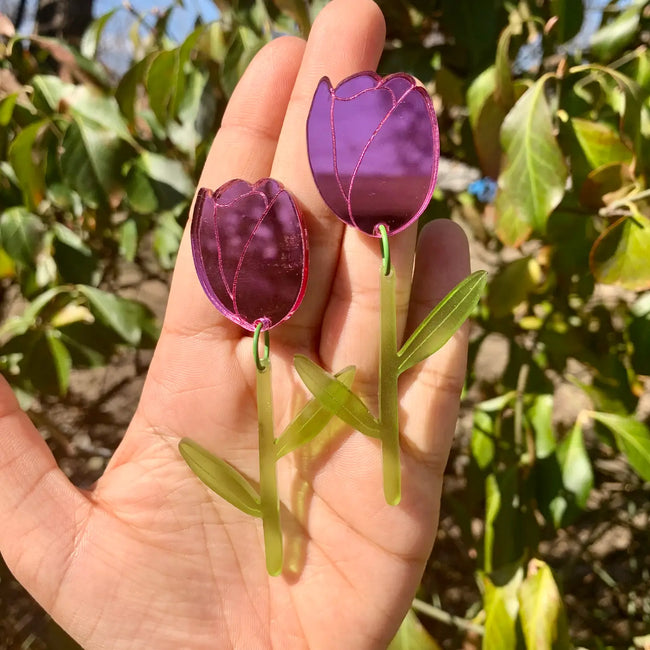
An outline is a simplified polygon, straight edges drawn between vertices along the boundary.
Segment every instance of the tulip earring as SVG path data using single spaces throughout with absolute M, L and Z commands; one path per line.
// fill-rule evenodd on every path
M 253 334 L 253 360 L 256 368 L 259 447 L 259 490 L 235 468 L 191 440 L 184 437 L 179 444 L 180 453 L 194 473 L 213 491 L 245 513 L 262 519 L 267 569 L 270 575 L 277 575 L 282 571 L 283 549 L 276 472 L 276 464 L 279 459 L 315 437 L 329 422 L 333 414 L 313 399 L 302 409 L 279 437 L 274 436 L 269 330 L 290 317 L 299 306 L 305 291 L 308 269 L 308 249 L 306 232 L 300 212 L 290 194 L 276 180 L 264 179 L 252 185 L 242 180 L 230 181 L 215 191 L 199 189 L 191 224 L 191 245 L 198 278 L 208 298 L 223 315 Z M 335 376 L 348 388 L 352 383 L 354 368 L 348 368 Z M 262 334 L 264 338 L 263 353 L 259 349 Z
M 456 286 L 425 319 L 402 347 L 398 348 L 396 320 L 395 273 L 390 260 L 390 236 L 413 224 L 429 204 L 436 180 L 439 156 L 439 139 L 437 121 L 430 96 L 411 76 L 401 73 L 382 78 L 373 72 L 363 72 L 347 78 L 334 89 L 327 77 L 321 80 L 314 95 L 307 123 L 307 140 L 310 165 L 319 192 L 334 214 L 348 225 L 380 240 L 382 255 L 380 278 L 380 319 L 379 415 L 375 418 L 363 403 L 348 387 L 305 357 L 297 356 L 294 363 L 302 379 L 314 396 L 332 413 L 363 434 L 380 439 L 382 447 L 384 495 L 387 503 L 394 505 L 401 500 L 401 480 L 398 393 L 398 376 L 438 350 L 458 330 L 477 304 L 486 280 L 485 272 L 475 273 Z

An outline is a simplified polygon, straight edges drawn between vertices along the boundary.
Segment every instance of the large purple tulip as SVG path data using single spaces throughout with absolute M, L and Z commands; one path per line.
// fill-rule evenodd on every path
M 363 72 L 347 78 L 333 89 L 327 76 L 320 81 L 314 96 L 307 123 L 307 139 L 310 164 L 316 184 L 323 198 L 334 213 L 345 222 L 368 234 L 378 236 L 377 226 L 384 223 L 390 235 L 404 229 L 424 211 L 431 197 L 437 176 L 439 153 L 439 141 L 437 121 L 430 97 L 409 75 L 401 73 L 382 78 L 373 72 Z
M 247 330 L 254 331 L 258 322 L 262 322 L 264 331 L 287 319 L 298 307 L 304 295 L 307 280 L 308 262 L 307 236 L 300 212 L 290 194 L 274 179 L 263 179 L 252 185 L 242 180 L 232 180 L 213 192 L 203 188 L 199 190 L 194 210 L 191 231 L 191 240 L 194 262 L 200 282 L 209 299 L 224 315 Z

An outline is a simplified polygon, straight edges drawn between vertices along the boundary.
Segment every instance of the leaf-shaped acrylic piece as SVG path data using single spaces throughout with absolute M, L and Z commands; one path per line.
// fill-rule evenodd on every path
M 249 331 L 254 331 L 258 322 L 263 322 L 263 330 L 267 330 L 290 317 L 298 307 L 304 295 L 307 280 L 308 258 L 307 238 L 301 215 L 291 195 L 274 179 L 263 179 L 252 185 L 242 180 L 232 180 L 213 192 L 203 188 L 199 191 L 194 210 L 191 232 L 192 251 L 198 276 L 205 293 L 218 310 L 231 320 Z
M 295 417 L 276 441 L 276 455 L 278 459 L 312 440 L 320 433 L 333 417 L 333 413 L 322 405 L 316 398 L 312 398 Z M 350 388 L 354 378 L 356 369 L 353 365 L 335 374 L 335 378 L 342 382 L 346 387 Z
M 373 72 L 362 72 L 347 78 L 334 89 L 326 76 L 321 80 L 314 95 L 307 123 L 307 141 L 310 164 L 316 184 L 324 200 L 335 214 L 346 223 L 370 235 L 378 236 L 377 226 L 384 223 L 390 234 L 399 232 L 416 220 L 429 203 L 437 176 L 439 153 L 439 138 L 437 122 L 431 99 L 423 87 L 418 86 L 414 78 L 402 72 L 382 78 Z
M 327 408 L 333 413 L 337 414 L 339 418 L 357 430 L 371 437 L 380 437 L 381 431 L 378 423 L 364 404 L 343 382 L 324 370 L 305 356 L 297 355 L 294 358 L 294 365 L 302 380 L 313 395 Z
M 231 465 L 212 454 L 197 443 L 184 437 L 179 444 L 179 450 L 188 465 L 200 480 L 212 490 L 224 499 L 247 514 L 257 517 L 261 517 L 260 498 L 248 481 L 235 469 Z
M 433 354 L 443 346 L 459 328 L 471 313 L 484 289 L 487 278 L 487 273 L 483 271 L 478 271 L 469 276 L 448 293 L 442 301 L 436 306 L 419 326 L 403 346 L 398 354 L 400 360 L 397 372 L 402 373 Z

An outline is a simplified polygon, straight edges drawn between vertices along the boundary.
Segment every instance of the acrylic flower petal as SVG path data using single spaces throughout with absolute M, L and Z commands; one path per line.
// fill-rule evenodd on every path
M 315 182 L 325 202 L 340 219 L 368 234 L 378 236 L 377 226 L 385 223 L 391 235 L 405 228 L 423 212 L 431 197 L 436 180 L 439 155 L 439 140 L 437 122 L 430 97 L 410 76 L 402 73 L 382 78 L 372 72 L 364 72 L 346 79 L 333 90 L 327 78 L 320 82 L 313 100 L 307 123 L 307 136 L 309 159 Z
M 199 280 L 209 299 L 228 318 L 248 330 L 254 330 L 257 322 L 263 322 L 263 329 L 268 329 L 287 319 L 298 307 L 304 294 L 307 278 L 308 254 L 306 233 L 299 210 L 289 193 L 275 180 L 264 179 L 252 186 L 245 181 L 237 180 L 229 182 L 214 192 L 202 188 L 199 192 L 194 211 L 191 232 L 192 251 Z

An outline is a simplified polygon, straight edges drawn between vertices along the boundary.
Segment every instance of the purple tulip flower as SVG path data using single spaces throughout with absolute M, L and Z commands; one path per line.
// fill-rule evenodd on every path
M 327 76 L 320 81 L 314 96 L 307 123 L 307 139 L 310 164 L 317 187 L 328 206 L 344 222 L 370 235 L 378 236 L 377 227 L 384 223 L 391 235 L 406 228 L 424 211 L 431 197 L 437 176 L 439 153 L 439 139 L 437 121 L 429 94 L 411 76 L 401 73 L 382 78 L 373 72 L 363 72 L 347 78 L 333 89 Z
M 247 330 L 254 331 L 260 321 L 265 331 L 290 317 L 299 306 L 305 292 L 308 270 L 308 249 L 306 232 L 300 212 L 290 194 L 276 180 L 266 178 L 252 185 L 243 180 L 232 180 L 213 192 L 203 188 L 199 190 L 194 210 L 191 231 L 191 242 L 194 261 L 200 282 L 209 299 L 221 313 Z

